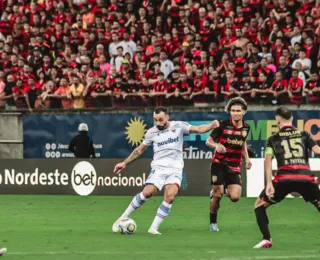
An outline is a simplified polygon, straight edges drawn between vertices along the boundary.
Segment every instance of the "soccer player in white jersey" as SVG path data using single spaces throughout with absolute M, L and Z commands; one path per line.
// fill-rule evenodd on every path
M 174 200 L 179 190 L 182 179 L 182 171 L 184 166 L 183 155 L 183 135 L 191 133 L 205 133 L 218 126 L 219 122 L 216 120 L 207 125 L 194 126 L 186 122 L 176 121 L 169 121 L 168 110 L 164 107 L 157 107 L 154 111 L 153 117 L 154 117 L 155 126 L 149 129 L 146 133 L 143 142 L 133 151 L 129 157 L 122 162 L 117 164 L 114 169 L 114 173 L 118 174 L 129 164 L 142 155 L 149 146 L 153 145 L 154 155 L 151 164 L 151 171 L 146 181 L 143 191 L 134 197 L 128 207 L 112 227 L 113 232 L 117 232 L 119 227 L 119 223 L 121 219 L 128 217 L 137 209 L 143 205 L 146 201 L 164 187 L 164 199 L 157 211 L 157 213 L 148 231 L 152 234 L 160 235 L 158 228 L 170 211 Z

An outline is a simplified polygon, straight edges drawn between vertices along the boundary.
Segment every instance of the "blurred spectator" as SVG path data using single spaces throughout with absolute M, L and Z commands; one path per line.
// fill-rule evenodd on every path
M 320 85 L 317 72 L 313 71 L 311 74 L 311 76 L 307 83 L 305 87 L 304 92 L 307 96 L 307 99 L 308 103 L 318 103 L 320 100 Z
M 73 1 L 33 1 L 29 4 L 25 1 L 2 1 L 0 24 L 0 99 L 0 107 L 26 109 L 55 108 L 71 108 L 122 106 L 141 106 L 161 104 L 176 105 L 210 104 L 220 102 L 226 102 L 230 97 L 240 95 L 252 103 L 265 103 L 308 102 L 319 103 L 318 90 L 320 86 L 315 78 L 319 76 L 320 64 L 320 21 L 320 0 L 294 1 L 290 0 L 256 1 L 245 0 L 205 1 L 187 1 L 173 0 L 157 1 L 107 0 Z
M 75 76 L 72 79 L 73 84 L 70 87 L 69 93 L 67 94 L 71 95 L 74 101 L 73 106 L 75 108 L 83 108 L 86 106 L 84 106 L 85 104 L 83 95 L 84 89 L 84 85 L 80 83 L 80 82 L 79 78 Z

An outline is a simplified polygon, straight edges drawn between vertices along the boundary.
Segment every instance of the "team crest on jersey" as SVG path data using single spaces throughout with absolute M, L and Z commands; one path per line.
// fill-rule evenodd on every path
M 217 181 L 217 176 L 212 176 L 212 183 L 218 182 Z
M 174 129 L 170 130 L 174 133 L 176 132 L 176 129 Z
M 242 136 L 245 137 L 247 136 L 247 131 L 242 131 Z

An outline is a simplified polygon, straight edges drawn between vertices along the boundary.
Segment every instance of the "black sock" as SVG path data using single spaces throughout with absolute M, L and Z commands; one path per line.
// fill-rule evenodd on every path
M 312 202 L 312 203 L 318 210 L 320 213 L 320 202 L 316 201 L 317 202 Z
M 210 225 L 212 223 L 216 224 L 217 222 L 217 213 L 210 213 Z
M 261 206 L 255 209 L 255 213 L 258 225 L 262 234 L 263 234 L 263 239 L 269 240 L 270 242 L 271 238 L 271 237 L 268 225 L 269 223 L 269 221 L 266 212 L 266 208 L 263 206 Z

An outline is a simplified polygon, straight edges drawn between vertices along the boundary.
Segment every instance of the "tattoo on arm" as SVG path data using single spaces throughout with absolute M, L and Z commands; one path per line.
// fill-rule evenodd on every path
M 136 148 L 124 162 L 127 164 L 125 165 L 127 165 L 134 161 L 135 160 L 143 154 L 143 151 L 141 151 L 137 149 Z

